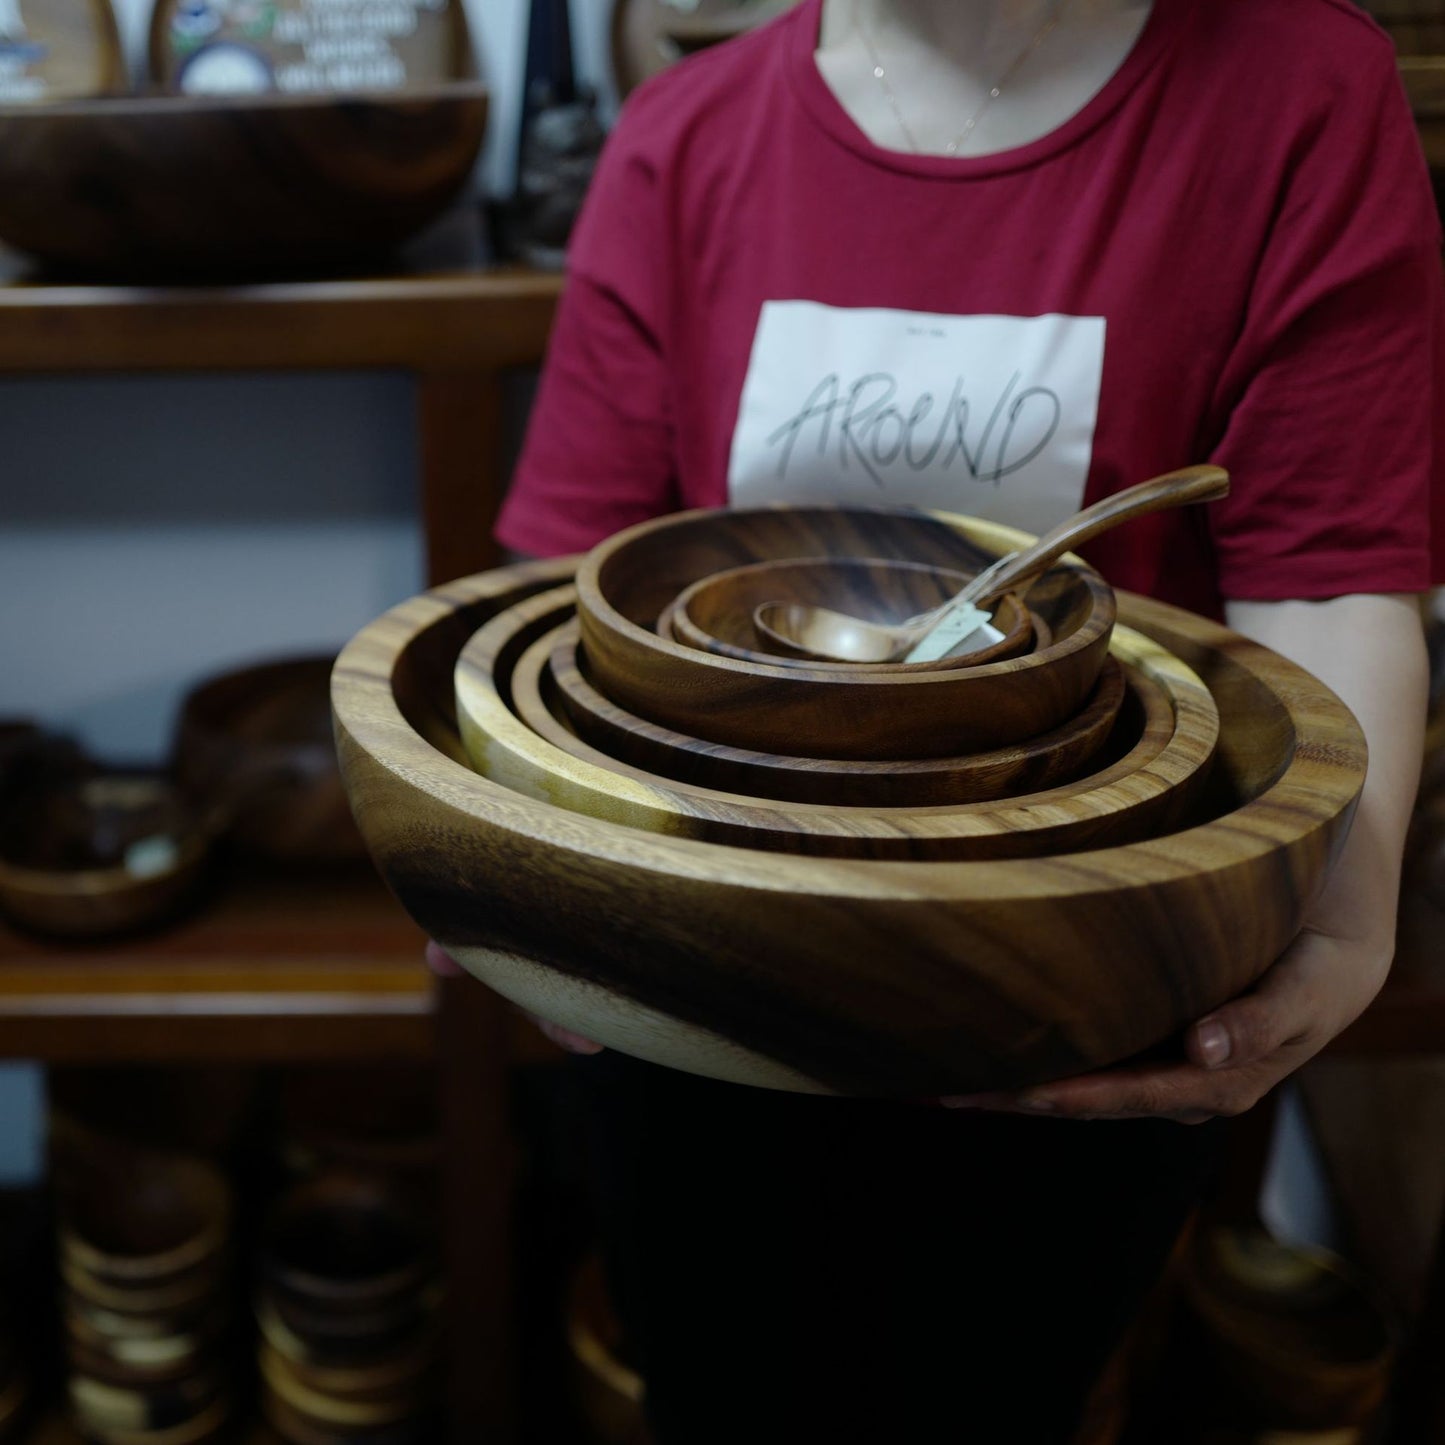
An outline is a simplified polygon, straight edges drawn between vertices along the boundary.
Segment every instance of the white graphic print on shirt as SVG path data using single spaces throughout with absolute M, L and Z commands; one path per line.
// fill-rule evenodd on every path
M 1090 467 L 1103 369 L 1104 317 L 1042 316 L 956 316 L 882 309 L 843 309 L 806 301 L 770 301 L 763 305 L 741 398 L 728 471 L 730 504 L 745 507 L 778 502 L 924 506 L 970 513 L 1036 533 L 1079 509 Z

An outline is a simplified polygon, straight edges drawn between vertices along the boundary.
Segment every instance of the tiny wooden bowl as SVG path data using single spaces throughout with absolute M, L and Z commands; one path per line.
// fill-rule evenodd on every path
M 758 631 L 753 620 L 755 609 L 770 602 L 808 603 L 873 621 L 896 623 L 946 602 L 970 581 L 967 575 L 918 563 L 871 559 L 791 559 L 753 564 L 712 574 L 687 587 L 658 618 L 657 634 L 693 648 L 755 664 L 777 665 L 780 661 L 826 671 L 840 669 L 855 674 L 860 664 L 822 660 L 799 649 L 787 650 Z M 920 663 L 866 664 L 872 670 L 895 672 L 930 672 L 961 666 L 977 666 L 1022 654 L 1034 646 L 1033 617 L 1017 596 L 1008 593 L 994 604 L 993 625 L 1005 635 L 999 641 L 960 657 Z
M 485 129 L 488 92 L 477 81 L 459 81 L 396 95 L 124 98 L 29 108 L 0 108 L 0 239 L 45 261 L 116 279 L 200 279 L 305 271 L 329 272 L 378 260 L 443 213 L 470 178 Z
M 1127 688 L 1122 670 L 1107 660 L 1094 689 L 1078 713 L 1054 730 L 1009 747 L 949 758 L 881 762 L 804 758 L 727 748 L 665 729 L 626 712 L 597 692 L 585 674 L 575 620 L 562 628 L 538 683 L 545 692 L 549 719 L 566 725 L 578 739 L 615 761 L 679 782 L 755 798 L 862 808 L 918 808 L 992 801 L 1045 790 L 1083 775 L 1109 741 Z M 526 718 L 524 700 L 518 698 L 514 683 L 513 700 Z M 547 731 L 550 741 L 571 748 Z
M 81 1156 L 63 1177 L 62 1216 L 58 1231 L 61 1260 L 100 1284 L 135 1297 L 145 1291 L 190 1286 L 199 1276 L 215 1272 L 231 1227 L 230 1193 L 219 1171 L 201 1160 L 183 1156 L 153 1155 L 127 1150 L 92 1158 Z
M 245 851 L 279 862 L 330 864 L 364 857 L 364 847 L 351 816 L 335 757 L 326 687 L 333 658 L 316 656 L 278 660 L 219 674 L 192 688 L 181 706 L 172 747 L 172 771 L 195 804 L 222 817 L 228 836 Z
M 998 555 L 980 539 L 989 534 L 1007 550 L 1028 542 L 1024 534 L 998 529 L 986 534 L 975 520 L 919 511 L 799 507 L 682 513 L 629 528 L 596 547 L 578 567 L 576 586 L 583 647 L 594 683 L 608 698 L 649 721 L 726 746 L 795 755 L 876 760 L 954 755 L 1007 745 L 1049 730 L 1077 711 L 1093 687 L 1107 650 L 1116 610 L 1112 590 L 1083 562 L 1055 566 L 1032 585 L 1029 607 L 1048 624 L 1054 641 L 1044 649 L 996 663 L 916 672 L 855 666 L 816 668 L 746 662 L 683 646 L 652 631 L 666 604 L 700 578 L 751 562 L 809 557 L 902 559 L 974 575 Z
M 581 812 L 653 831 L 751 847 L 823 856 L 913 859 L 965 859 L 1017 857 L 1137 839 L 1174 827 L 1204 782 L 1218 733 L 1218 716 L 1207 690 L 1183 665 L 1135 633 L 1116 634 L 1115 648 L 1130 665 L 1130 707 L 1121 719 L 1120 757 L 1088 777 L 1044 792 L 992 802 L 910 808 L 846 808 L 758 799 L 679 783 L 617 761 L 582 742 L 553 717 L 540 693 L 541 674 L 558 636 L 548 626 L 567 613 L 569 588 L 522 603 L 488 624 L 464 650 L 458 664 L 458 717 L 469 752 L 489 776 L 520 792 Z M 540 628 L 542 633 L 509 668 L 508 653 Z
M 186 907 L 206 875 L 212 841 L 176 789 L 163 779 L 146 775 L 103 774 L 58 787 L 37 800 L 33 822 L 13 819 L 0 861 L 0 909 L 19 925 L 39 933 L 64 938 L 96 938 L 162 927 Z M 157 840 L 147 851 L 147 839 Z
M 803 858 L 646 833 L 539 802 L 480 776 L 467 765 L 454 711 L 454 665 L 467 640 L 498 612 L 566 580 L 574 559 L 490 571 L 411 599 L 370 624 L 340 653 L 332 681 L 339 750 L 357 817 L 383 876 L 420 925 L 470 970 L 520 1006 L 630 1054 L 705 1075 L 804 1091 L 915 1098 L 1018 1087 L 1105 1066 L 1154 1046 L 1249 987 L 1285 949 L 1323 885 L 1344 838 L 1365 776 L 1360 727 L 1331 691 L 1287 660 L 1216 623 L 1140 597 L 1121 596 L 1120 619 L 1175 654 L 1204 679 L 1221 713 L 1220 743 L 1197 826 L 1145 843 L 1017 861 L 914 863 Z
M 319 1176 L 291 1190 L 273 1211 L 267 1226 L 262 1256 L 262 1273 L 273 1296 L 309 1310 L 360 1317 L 409 1307 L 429 1288 L 434 1266 L 419 1220 L 385 1185 L 363 1176 L 338 1173 Z

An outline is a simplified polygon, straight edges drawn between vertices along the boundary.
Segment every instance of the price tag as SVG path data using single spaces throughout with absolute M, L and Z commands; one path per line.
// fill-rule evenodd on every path
M 991 614 L 975 606 L 967 605 L 946 612 L 903 659 L 908 663 L 940 660 L 957 650 L 970 650 L 962 646 L 985 628 L 992 636 L 979 636 L 972 646 L 979 647 L 1003 639 L 1003 634 L 991 626 Z

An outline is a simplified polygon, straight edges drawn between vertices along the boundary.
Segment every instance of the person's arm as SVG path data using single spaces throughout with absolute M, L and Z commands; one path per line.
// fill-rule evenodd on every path
M 1324 1046 L 1365 1009 L 1381 987 L 1393 957 L 1401 862 L 1421 765 L 1427 698 L 1427 664 L 1418 604 L 1413 596 L 1358 594 L 1317 602 L 1234 602 L 1227 607 L 1231 626 L 1297 662 L 1332 687 L 1360 720 L 1370 750 L 1367 779 L 1350 835 L 1327 884 L 1295 942 L 1251 991 L 1191 1025 L 1184 1038 L 1185 1058 L 1176 1063 L 1107 1070 L 1009 1096 L 979 1096 L 949 1103 L 1088 1118 L 1163 1116 L 1190 1122 L 1243 1112 Z

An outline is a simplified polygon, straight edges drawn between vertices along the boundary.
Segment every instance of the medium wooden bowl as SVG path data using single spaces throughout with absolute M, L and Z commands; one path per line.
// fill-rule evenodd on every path
M 627 1053 L 715 1077 L 799 1090 L 913 1098 L 1026 1085 L 1113 1063 L 1155 1045 L 1251 985 L 1294 937 L 1343 841 L 1364 776 L 1364 739 L 1352 716 L 1328 689 L 1290 662 L 1217 624 L 1136 596 L 1121 598 L 1121 620 L 1176 654 L 1205 680 L 1219 708 L 1222 734 L 1199 825 L 1146 843 L 1018 861 L 914 863 L 802 858 L 646 833 L 526 798 L 470 769 L 453 713 L 453 669 L 465 641 L 495 614 L 567 577 L 567 561 L 508 568 L 459 581 L 398 606 L 367 627 L 341 652 L 332 682 L 339 750 L 354 809 L 382 874 L 422 927 L 473 972 L 519 1005 Z
M 584 672 L 575 620 L 561 628 L 536 684 L 545 699 L 547 719 L 613 760 L 675 781 L 757 798 L 863 808 L 918 808 L 988 801 L 1041 791 L 1081 776 L 1106 750 L 1127 692 L 1123 668 L 1107 659 L 1094 690 L 1078 713 L 1054 730 L 1010 747 L 949 758 L 879 762 L 804 758 L 726 748 L 664 729 L 626 712 L 597 692 Z M 520 714 L 532 725 L 513 670 L 512 698 Z M 541 734 L 569 750 L 571 744 L 548 731 Z
M 913 563 L 875 559 L 787 559 L 725 570 L 702 579 L 685 589 L 659 617 L 657 633 L 684 645 L 747 662 L 777 665 L 780 661 L 829 671 L 840 668 L 856 675 L 858 663 L 831 663 L 797 650 L 789 651 L 757 631 L 752 619 L 757 606 L 776 601 L 807 603 L 874 620 L 899 622 L 946 602 L 970 580 L 964 573 Z M 996 603 L 992 624 L 1005 635 L 997 642 L 959 657 L 920 663 L 871 664 L 891 671 L 924 672 L 957 666 L 976 666 L 1025 653 L 1034 646 L 1033 620 L 1019 598 L 1010 593 Z
M 328 864 L 364 857 L 364 846 L 351 816 L 332 743 L 327 689 L 332 658 L 317 656 L 278 660 L 219 674 L 197 685 L 185 698 L 178 716 L 172 750 L 172 772 L 198 808 L 222 818 L 227 835 L 246 852 L 280 862 Z
M 469 754 L 486 776 L 539 800 L 652 831 L 749 847 L 825 856 L 914 859 L 1023 857 L 1150 836 L 1176 825 L 1202 784 L 1218 737 L 1218 716 L 1208 690 L 1182 664 L 1136 633 L 1118 633 L 1114 646 L 1131 669 L 1130 707 L 1120 718 L 1119 757 L 1085 779 L 1015 799 L 913 808 L 845 808 L 753 798 L 675 782 L 617 761 L 583 743 L 554 719 L 540 694 L 540 674 L 556 642 L 556 623 L 570 614 L 571 588 L 520 603 L 483 627 L 462 652 L 457 667 L 458 718 Z
M 49 262 L 116 279 L 200 279 L 299 271 L 331 272 L 377 260 L 441 215 L 470 177 L 485 129 L 488 92 L 476 81 L 459 81 L 405 94 L 340 97 L 128 98 L 32 108 L 0 108 L 0 240 Z
M 1112 590 L 1084 563 L 1056 566 L 1032 584 L 1029 607 L 1047 622 L 1054 641 L 1045 649 L 997 663 L 920 672 L 858 667 L 816 669 L 746 662 L 689 648 L 655 634 L 655 622 L 668 603 L 698 579 L 751 562 L 810 557 L 903 559 L 973 575 L 1003 551 L 1026 542 L 1024 534 L 984 528 L 972 519 L 902 509 L 770 508 L 682 513 L 629 528 L 597 546 L 579 565 L 576 581 L 583 647 L 594 683 L 608 698 L 647 720 L 724 745 L 785 754 L 870 760 L 945 756 L 1007 745 L 1049 730 L 1077 711 L 1097 680 L 1116 613 Z
M 141 931 L 165 925 L 186 907 L 206 876 L 213 841 L 181 795 L 165 778 L 112 773 L 77 779 L 40 792 L 9 816 L 0 843 L 0 909 L 19 925 L 39 933 L 66 938 L 87 938 Z

